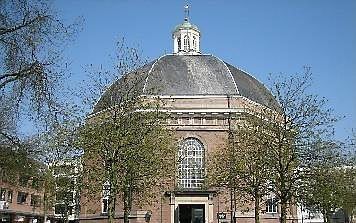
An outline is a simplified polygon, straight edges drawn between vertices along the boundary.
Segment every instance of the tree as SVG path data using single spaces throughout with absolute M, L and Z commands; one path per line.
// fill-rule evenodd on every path
M 350 222 L 353 223 L 356 215 L 356 198 L 355 200 L 356 194 L 356 165 L 355 161 L 353 161 L 351 166 L 346 166 L 343 170 L 343 176 L 344 174 L 343 183 L 344 183 L 343 188 L 341 207 L 344 211 L 345 214 L 348 215 L 349 219 Z
M 64 95 L 62 82 L 66 77 L 66 64 L 63 60 L 61 53 L 63 46 L 73 38 L 78 29 L 78 24 L 65 25 L 59 18 L 49 2 L 42 0 L 12 0 L 10 1 L 0 1 L 0 112 L 0 148 L 2 155 L 0 161 L 0 169 L 3 176 L 0 180 L 13 184 L 17 184 L 17 176 L 28 176 L 41 182 L 42 187 L 37 188 L 44 193 L 44 215 L 46 220 L 47 211 L 53 207 L 55 184 L 52 171 L 49 167 L 50 163 L 63 157 L 65 145 L 56 149 L 62 153 L 54 153 L 54 139 L 63 141 L 56 141 L 57 145 L 64 141 L 63 134 L 54 137 L 54 131 L 60 132 L 58 127 L 64 124 L 59 124 L 58 119 L 64 115 L 66 111 L 63 101 Z M 19 122 L 27 119 L 35 125 L 41 133 L 37 136 L 23 137 L 18 132 Z M 66 152 L 73 147 L 65 148 Z M 41 164 L 43 161 L 46 165 Z M 11 178 L 5 176 L 12 176 Z
M 224 166 L 215 169 L 223 173 L 217 180 L 221 182 L 232 181 L 226 184 L 229 188 L 233 187 L 248 194 L 255 202 L 255 220 L 258 221 L 259 208 L 259 202 L 265 194 L 270 193 L 279 201 L 281 215 L 280 223 L 286 222 L 289 207 L 295 206 L 302 197 L 302 191 L 307 180 L 312 176 L 310 171 L 314 164 L 316 159 L 320 159 L 324 154 L 323 147 L 317 147 L 318 143 L 332 136 L 332 125 L 336 120 L 333 116 L 331 110 L 326 107 L 326 100 L 307 92 L 311 78 L 310 68 L 306 68 L 305 73 L 289 77 L 281 75 L 274 78 L 271 89 L 279 106 L 271 108 L 260 106 L 246 110 L 243 114 L 238 116 L 241 121 L 234 123 L 236 130 L 228 143 L 228 148 L 221 156 L 229 162 Z
M 326 166 L 313 170 L 315 178 L 309 182 L 309 188 L 306 192 L 308 193 L 303 200 L 307 208 L 314 211 L 322 213 L 324 218 L 324 223 L 331 222 L 332 217 L 338 210 L 342 210 L 345 216 L 350 218 L 351 223 L 355 214 L 356 207 L 355 194 L 355 179 L 356 173 L 354 167 L 350 166 Z
M 265 159 L 266 149 L 264 145 L 268 139 L 264 126 L 264 117 L 258 115 L 257 110 L 261 109 L 256 106 L 251 115 L 247 111 L 233 118 L 234 127 L 231 131 L 229 139 L 227 143 L 228 145 L 226 149 L 220 150 L 211 156 L 209 164 L 209 168 L 208 178 L 212 186 L 225 187 L 242 196 L 247 202 L 252 201 L 254 202 L 255 215 L 255 222 L 260 223 L 259 215 L 261 202 L 266 194 L 268 185 L 268 164 Z
M 0 166 L 0 181 L 5 182 L 12 185 L 19 185 L 19 180 L 18 182 L 19 177 L 24 176 L 28 177 L 37 175 L 39 170 L 42 166 L 35 158 L 32 154 L 31 156 L 28 151 L 34 151 L 34 144 L 30 140 L 26 140 L 28 141 L 22 143 L 20 149 L 13 149 L 13 147 L 9 145 L 4 145 L 1 147 Z
M 313 177 L 308 180 L 304 189 L 305 193 L 303 195 L 303 203 L 307 208 L 323 214 L 324 222 L 331 222 L 332 217 L 337 213 L 335 212 L 342 210 L 344 216 L 349 218 L 349 221 L 352 222 L 356 209 L 355 191 L 356 167 L 354 150 L 352 153 L 352 139 L 350 145 L 351 152 L 345 154 L 345 149 L 347 149 L 348 145 L 343 143 L 327 142 L 320 143 L 319 147 L 325 147 L 320 150 L 324 152 L 323 156 L 319 156 L 323 159 L 315 160 L 311 169 L 311 174 Z
M 81 166 L 80 159 L 65 159 L 52 164 L 50 169 L 52 178 L 53 179 L 52 183 L 54 186 L 54 190 L 49 190 L 49 198 L 52 198 L 51 207 L 55 209 L 55 214 L 60 215 L 61 220 L 64 222 L 69 222 L 69 215 L 79 216 L 79 198 L 81 179 Z
M 69 210 L 73 205 L 74 211 L 79 209 L 75 206 L 80 202 L 77 202 L 80 188 L 81 172 L 80 155 L 82 154 L 82 150 L 76 146 L 77 136 L 77 128 L 80 123 L 80 117 L 75 115 L 75 112 L 67 112 L 67 115 L 57 115 L 56 120 L 49 128 L 46 132 L 40 134 L 37 138 L 37 150 L 35 153 L 38 160 L 39 160 L 45 165 L 40 176 L 43 186 L 44 203 L 43 201 L 44 218 L 46 219 L 48 210 L 56 209 L 60 208 L 62 217 L 66 221 L 68 221 Z
M 23 140 L 17 133 L 17 122 L 25 117 L 37 120 L 36 124 L 39 125 L 39 121 L 44 121 L 46 124 L 56 113 L 61 112 L 58 91 L 60 85 L 60 81 L 65 77 L 65 64 L 61 58 L 61 51 L 64 44 L 72 38 L 77 29 L 77 24 L 67 26 L 60 21 L 48 2 L 43 0 L 14 0 L 12 1 L 0 1 L 0 99 L 1 103 L 0 108 L 0 145 L 1 149 L 9 146 L 14 150 L 25 153 L 26 147 L 22 146 Z
M 309 210 L 322 213 L 324 218 L 324 222 L 331 222 L 331 218 L 336 209 L 341 207 L 342 200 L 344 199 L 345 187 L 345 170 L 340 154 L 340 145 L 334 142 L 322 142 L 317 145 L 319 150 L 324 152 L 323 156 L 314 160 L 313 165 L 310 169 L 310 178 L 305 183 L 303 187 L 302 201 L 304 206 Z
M 84 182 L 90 182 L 90 186 L 84 189 L 85 196 L 90 196 L 104 198 L 108 208 L 108 222 L 114 222 L 116 206 L 120 198 L 124 212 L 124 223 L 129 222 L 129 216 L 134 202 L 143 203 L 153 198 L 160 189 L 156 187 L 167 181 L 174 171 L 175 150 L 172 144 L 172 136 L 166 125 L 166 115 L 160 111 L 161 103 L 159 98 L 140 96 L 139 86 L 146 77 L 133 71 L 127 75 L 128 67 L 133 69 L 140 63 L 136 62 L 139 58 L 135 49 L 124 47 L 124 51 L 119 60 L 119 64 L 117 68 L 118 76 L 122 78 L 114 77 L 119 82 L 106 89 L 106 94 L 96 105 L 104 109 L 89 116 L 86 122 L 80 129 L 80 138 L 79 142 L 84 151 Z M 95 75 L 103 79 L 103 75 Z
M 271 90 L 279 104 L 280 108 L 277 115 L 267 117 L 270 121 L 268 127 L 268 133 L 274 137 L 265 145 L 268 152 L 267 158 L 271 175 L 271 191 L 276 195 L 279 200 L 281 211 L 280 223 L 286 223 L 288 205 L 295 205 L 299 198 L 303 183 L 311 177 L 309 173 L 315 159 L 317 159 L 324 154 L 317 145 L 322 140 L 332 137 L 333 130 L 332 126 L 336 119 L 332 114 L 332 110 L 326 107 L 326 100 L 308 92 L 311 81 L 311 75 L 310 68 L 306 68 L 304 74 L 290 77 L 281 76 L 277 77 L 272 85 Z
M 353 131 L 351 141 L 349 146 L 350 148 L 350 152 L 347 156 L 346 171 L 345 175 L 346 175 L 346 188 L 344 195 L 345 195 L 342 203 L 342 207 L 346 212 L 350 218 L 350 222 L 352 223 L 355 221 L 356 211 L 356 199 L 354 199 L 356 196 L 356 132 Z
M 84 158 L 87 165 L 85 167 L 88 181 L 96 184 L 94 193 L 98 193 L 105 184 L 107 187 L 108 203 L 109 211 L 108 209 L 109 222 L 113 222 L 117 196 L 122 199 L 124 211 L 124 223 L 128 222 L 128 216 L 132 207 L 132 203 L 134 199 L 139 197 L 141 202 L 145 199 L 152 196 L 155 188 L 159 181 L 164 180 L 167 176 L 166 174 L 174 172 L 171 168 L 174 161 L 174 153 L 170 144 L 170 133 L 164 128 L 164 117 L 156 111 L 136 111 L 149 108 L 136 104 L 141 102 L 136 102 L 135 105 L 131 105 L 132 101 L 120 105 L 120 108 L 113 108 L 119 111 L 111 111 L 106 117 L 96 117 L 91 123 L 87 123 L 81 131 L 81 141 L 85 149 Z

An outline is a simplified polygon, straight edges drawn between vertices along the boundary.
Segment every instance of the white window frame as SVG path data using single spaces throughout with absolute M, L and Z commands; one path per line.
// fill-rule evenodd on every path
M 12 203 L 13 197 L 13 191 L 12 190 L 8 190 L 7 195 L 7 202 Z
M 109 206 L 108 208 L 109 198 L 107 197 L 103 197 L 102 200 L 102 209 L 101 213 L 103 214 L 107 214 L 108 212 L 108 210 Z M 106 210 L 105 208 L 106 206 Z
M 6 199 L 6 188 L 1 188 L 0 191 L 0 201 L 5 201 Z
M 17 204 L 23 204 L 27 202 L 28 194 L 28 193 L 22 191 L 18 191 L 17 198 Z M 23 198 L 20 200 L 19 202 L 19 198 Z
M 203 144 L 198 139 L 194 138 L 186 138 L 180 143 L 179 148 L 178 155 L 179 159 L 178 170 L 178 187 L 186 189 L 198 189 L 202 187 L 204 179 L 204 175 L 205 149 Z
M 267 196 L 266 205 L 266 213 L 271 213 L 269 214 L 278 213 L 278 202 L 276 197 L 274 196 L 269 196 L 268 198 Z
M 192 45 L 193 43 L 193 49 L 196 50 L 196 38 L 197 37 L 193 36 Z
M 181 37 L 178 37 L 177 39 L 178 51 L 182 50 L 181 49 L 181 44 L 182 46 L 181 41 Z
M 185 51 L 189 51 L 190 49 L 190 39 L 188 35 L 185 35 L 183 41 L 184 52 Z
M 109 203 L 110 188 L 110 184 L 109 182 L 105 182 L 103 185 L 102 195 L 101 206 L 101 212 L 102 214 L 106 214 L 108 213 L 109 205 L 108 207 Z M 105 206 L 104 202 L 106 202 L 106 209 L 105 211 Z

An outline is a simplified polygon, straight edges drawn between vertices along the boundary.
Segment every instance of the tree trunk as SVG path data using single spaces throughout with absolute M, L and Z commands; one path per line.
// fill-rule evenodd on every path
M 129 186 L 125 189 L 124 194 L 124 223 L 129 223 L 129 217 L 131 209 L 131 203 L 132 197 L 130 186 Z
M 281 200 L 281 212 L 280 223 L 286 223 L 287 217 L 287 202 Z
M 65 223 L 69 223 L 69 216 L 67 208 L 66 211 L 64 221 Z
M 113 192 L 114 193 L 109 195 L 108 204 L 108 223 L 114 223 L 115 221 L 116 204 L 116 194 Z
M 43 197 L 44 201 L 43 203 L 44 205 L 44 209 L 43 207 L 44 215 L 44 223 L 48 222 L 47 221 L 47 194 L 46 189 L 45 187 L 44 194 L 44 199 Z
M 255 215 L 255 223 L 260 223 L 260 218 L 259 214 L 260 208 L 260 199 L 259 186 L 254 185 L 256 186 L 254 186 L 253 196 L 255 200 L 255 205 L 254 209 Z
M 129 219 L 130 211 L 128 206 L 129 206 L 128 196 L 126 192 L 125 194 L 127 195 L 124 195 L 124 223 L 129 223 Z
M 108 214 L 108 223 L 113 223 L 113 219 L 110 208 L 109 207 Z
M 124 214 L 124 223 L 129 223 L 129 214 L 130 214 L 128 209 L 126 208 L 125 207 Z
M 255 223 L 260 223 L 259 213 L 260 207 L 260 201 L 258 195 L 255 199 Z

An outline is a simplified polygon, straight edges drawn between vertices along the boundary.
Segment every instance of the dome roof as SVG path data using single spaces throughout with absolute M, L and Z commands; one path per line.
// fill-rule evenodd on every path
M 95 107 L 94 112 L 97 112 L 115 105 L 123 94 L 127 94 L 127 89 L 134 89 L 133 93 L 144 95 L 195 95 L 239 95 L 270 108 L 275 107 L 276 103 L 271 93 L 256 79 L 247 73 L 211 55 L 165 55 L 126 75 L 111 85 L 107 91 L 103 95 Z
M 176 26 L 173 32 L 175 32 L 179 30 L 193 29 L 194 30 L 198 32 L 199 32 L 199 30 L 197 26 L 193 24 L 186 20 L 184 22 Z

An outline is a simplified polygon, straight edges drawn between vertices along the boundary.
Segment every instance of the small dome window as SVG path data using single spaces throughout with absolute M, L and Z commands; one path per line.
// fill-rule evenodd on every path
M 178 43 L 178 51 L 181 50 L 181 37 L 178 37 L 177 41 Z
M 190 42 L 189 37 L 190 36 L 186 35 L 184 37 L 184 51 L 189 51 L 190 49 Z
M 193 48 L 195 51 L 196 49 L 196 38 L 197 37 L 193 36 L 193 42 L 192 40 Z

